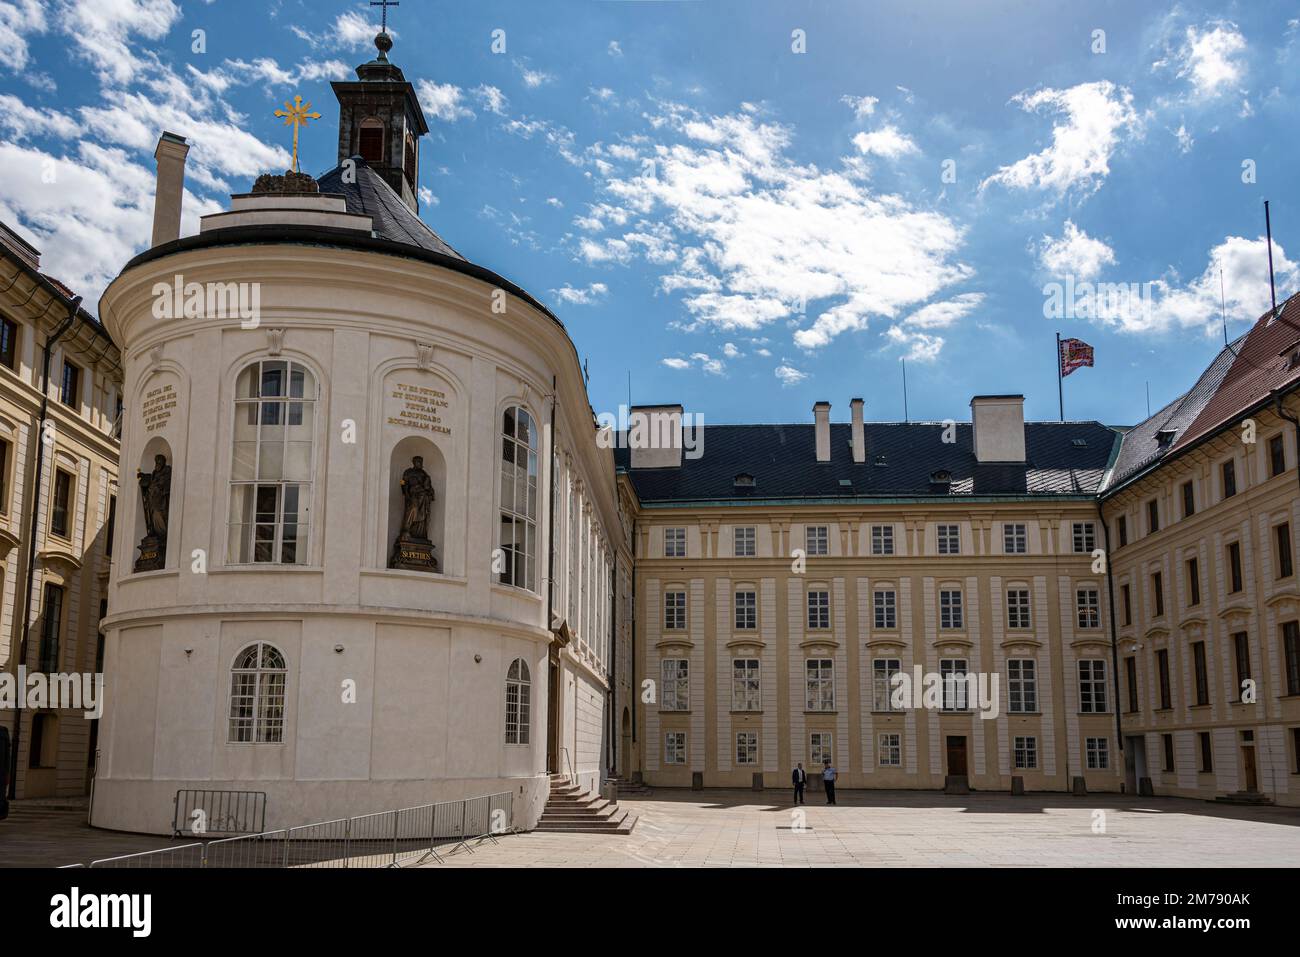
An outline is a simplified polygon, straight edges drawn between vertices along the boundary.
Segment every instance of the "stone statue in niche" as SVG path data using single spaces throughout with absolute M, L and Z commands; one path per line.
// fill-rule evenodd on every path
M 438 566 L 428 534 L 433 505 L 436 497 L 431 478 L 424 469 L 422 456 L 414 456 L 410 467 L 403 472 L 398 484 L 403 497 L 403 512 L 397 538 L 394 543 L 389 563 L 390 568 L 437 572 Z
M 138 546 L 140 554 L 133 565 L 136 572 L 162 569 L 165 563 L 171 480 L 171 468 L 164 455 L 158 453 L 155 457 L 155 468 L 152 472 L 136 471 L 141 494 L 146 528 L 146 534 Z

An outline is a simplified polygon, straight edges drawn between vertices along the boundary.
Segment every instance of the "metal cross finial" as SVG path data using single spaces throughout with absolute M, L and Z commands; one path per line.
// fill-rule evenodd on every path
M 284 118 L 284 125 L 293 127 L 293 171 L 298 173 L 298 138 L 299 128 L 306 124 L 308 120 L 319 119 L 321 115 L 317 112 L 311 112 L 311 102 L 304 104 L 301 95 L 296 95 L 292 105 L 286 100 L 283 110 L 279 109 L 275 110 L 273 116 Z
M 381 24 L 381 32 L 386 33 L 386 25 L 387 7 L 400 5 L 400 0 L 370 0 L 370 6 L 380 6 L 382 11 Z

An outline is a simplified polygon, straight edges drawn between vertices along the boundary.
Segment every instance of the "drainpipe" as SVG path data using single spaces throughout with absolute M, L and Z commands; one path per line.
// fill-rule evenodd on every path
M 15 673 L 16 679 L 19 667 L 26 664 L 29 646 L 31 594 L 35 576 L 35 561 L 41 499 L 44 450 L 44 427 L 48 413 L 49 397 L 49 370 L 53 346 L 68 330 L 76 320 L 82 300 L 81 295 L 69 300 L 69 314 L 64 321 L 44 343 L 41 376 L 42 392 L 33 477 L 30 485 L 32 506 L 30 523 L 25 587 L 22 604 L 22 635 Z M 16 799 L 16 784 L 18 769 L 18 756 L 21 739 L 21 721 L 25 689 L 19 688 L 16 697 L 15 721 L 8 791 L 8 799 Z
M 1102 527 L 1105 546 L 1107 590 L 1111 638 L 1112 662 L 1112 678 L 1115 706 L 1115 717 L 1119 751 L 1124 752 L 1124 740 L 1122 726 L 1122 712 L 1119 685 L 1118 648 L 1117 626 L 1116 622 L 1112 566 L 1108 524 L 1103 513 L 1101 501 L 1097 500 L 1097 507 L 1099 520 Z

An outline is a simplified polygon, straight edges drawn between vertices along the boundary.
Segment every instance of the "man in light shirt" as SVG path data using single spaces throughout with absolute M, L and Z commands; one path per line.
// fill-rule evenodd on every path
M 832 765 L 829 759 L 826 759 L 823 772 L 823 783 L 827 798 L 827 805 L 836 805 L 835 794 L 835 783 L 837 776 L 837 770 Z

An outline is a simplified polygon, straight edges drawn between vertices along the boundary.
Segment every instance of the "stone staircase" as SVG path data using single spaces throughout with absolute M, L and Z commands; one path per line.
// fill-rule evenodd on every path
M 615 804 L 584 791 L 580 787 L 570 784 L 564 774 L 551 774 L 550 794 L 535 831 L 542 832 L 629 834 L 635 826 L 638 817 Z
M 637 784 L 628 779 L 624 779 L 617 777 L 613 777 L 608 780 L 615 785 L 617 796 L 622 797 L 636 797 L 641 798 L 653 795 L 652 790 L 643 783 Z
M 1261 792 L 1238 791 L 1224 795 L 1216 796 L 1215 801 L 1220 803 L 1255 806 L 1272 806 L 1275 802 Z

